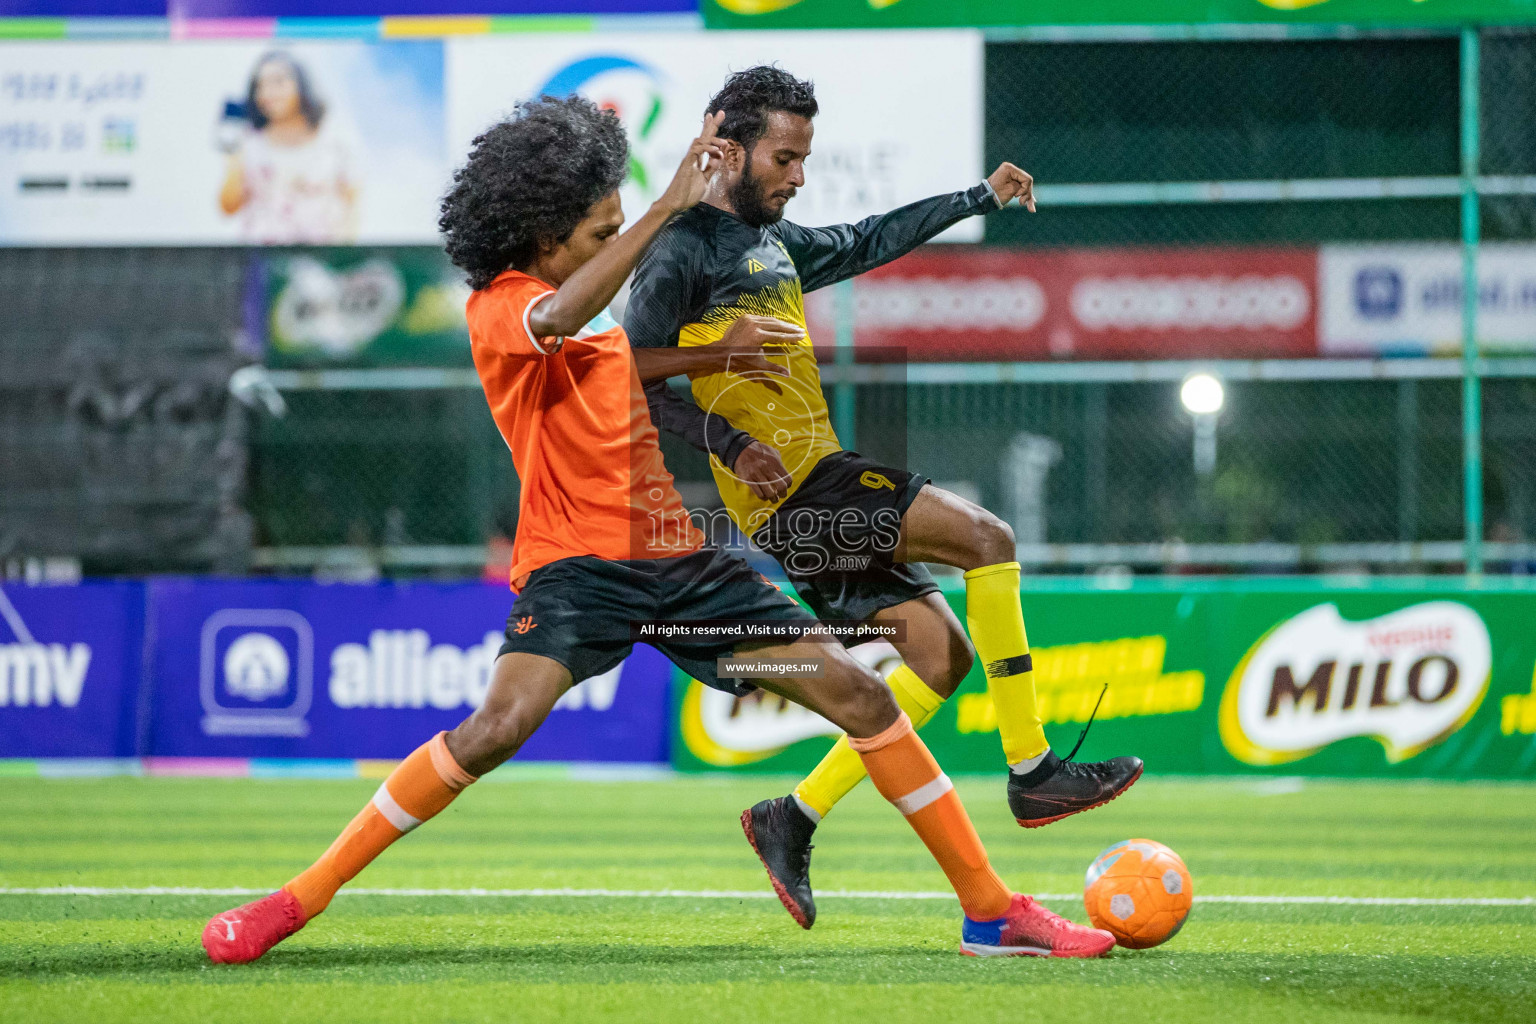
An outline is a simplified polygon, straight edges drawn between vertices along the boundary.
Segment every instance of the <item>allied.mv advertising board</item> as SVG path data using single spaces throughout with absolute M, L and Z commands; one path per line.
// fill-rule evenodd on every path
M 439 730 L 453 728 L 480 705 L 488 691 L 514 595 L 502 587 L 472 584 L 321 585 L 301 582 L 164 580 L 150 583 L 154 643 L 150 649 L 149 744 L 155 755 L 194 757 L 400 758 Z M 652 648 L 640 647 L 625 663 L 566 692 L 547 721 L 517 755 L 523 760 L 654 762 L 665 758 L 667 663 Z
M 1347 356 L 1448 355 L 1461 351 L 1463 332 L 1463 270 L 1461 249 L 1445 244 L 1391 245 L 1330 245 L 1321 247 L 1318 259 L 1322 314 L 1319 320 L 1318 342 L 1321 354 Z M 1486 242 L 1478 252 L 1477 342 L 1485 355 L 1536 352 L 1536 245 Z
M 0 585 L 0 758 L 66 757 L 119 758 L 136 755 L 139 744 L 137 712 L 141 689 L 144 631 L 144 584 L 101 581 L 71 586 Z

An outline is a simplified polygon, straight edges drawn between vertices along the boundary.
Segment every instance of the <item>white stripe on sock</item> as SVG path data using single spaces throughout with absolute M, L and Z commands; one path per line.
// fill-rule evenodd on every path
M 819 824 L 822 819 L 822 815 L 813 807 L 801 798 L 798 794 L 794 794 L 793 799 L 801 811 L 814 823 Z
M 1048 746 L 1046 751 L 1034 757 L 1025 759 L 1018 762 L 1013 762 L 1009 764 L 1009 768 L 1012 773 L 1020 775 L 1027 774 L 1043 762 L 1046 755 L 1051 751 Z
M 403 833 L 407 833 L 420 825 L 422 821 L 409 814 L 399 805 L 388 791 L 387 782 L 380 785 L 372 800 L 374 805 L 390 824 Z
M 903 797 L 891 801 L 903 815 L 910 816 L 932 803 L 953 789 L 953 784 L 947 775 L 941 772 L 935 779 Z

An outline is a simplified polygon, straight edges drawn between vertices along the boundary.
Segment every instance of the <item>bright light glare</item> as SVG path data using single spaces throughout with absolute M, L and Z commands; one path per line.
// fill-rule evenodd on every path
M 1217 378 L 1209 374 L 1200 373 L 1191 376 L 1185 380 L 1181 388 L 1180 397 L 1182 403 L 1188 412 L 1198 415 L 1215 413 L 1220 411 L 1224 403 L 1224 387 Z

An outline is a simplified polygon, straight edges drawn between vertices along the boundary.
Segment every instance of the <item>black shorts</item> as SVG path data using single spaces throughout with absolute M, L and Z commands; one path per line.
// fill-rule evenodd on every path
M 922 564 L 897 562 L 893 558 L 902 518 L 928 480 L 920 475 L 882 465 L 853 452 L 844 450 L 823 458 L 794 492 L 752 537 L 754 543 L 777 560 L 803 599 L 822 619 L 864 621 L 880 610 L 938 591 L 938 586 Z
M 576 682 L 608 671 L 629 655 L 635 641 L 631 627 L 642 623 L 681 620 L 744 620 L 814 624 L 816 620 L 741 559 L 709 546 L 688 555 L 659 559 L 606 560 L 592 556 L 571 557 L 552 562 L 532 572 L 514 603 L 500 654 L 519 652 L 545 656 L 567 667 Z M 741 695 L 756 688 L 748 682 L 716 678 L 716 659 L 733 653 L 735 643 L 683 643 L 660 639 L 648 642 L 695 679 L 717 688 Z

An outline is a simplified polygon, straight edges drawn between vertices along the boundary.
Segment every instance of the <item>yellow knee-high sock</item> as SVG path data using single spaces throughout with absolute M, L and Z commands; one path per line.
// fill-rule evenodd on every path
M 795 789 L 794 795 L 820 818 L 830 812 L 831 808 L 867 776 L 863 760 L 849 747 L 848 738 L 844 734 L 817 766 Z M 927 686 L 906 664 L 900 664 L 889 676 L 886 681 L 901 709 L 906 712 L 915 728 L 920 728 L 931 718 L 945 700 Z
M 1020 602 L 1020 566 L 1016 561 L 980 567 L 966 572 L 967 626 L 983 667 L 995 709 L 1006 762 L 1013 764 L 1038 758 L 1049 749 L 1037 708 L 1033 670 Z

